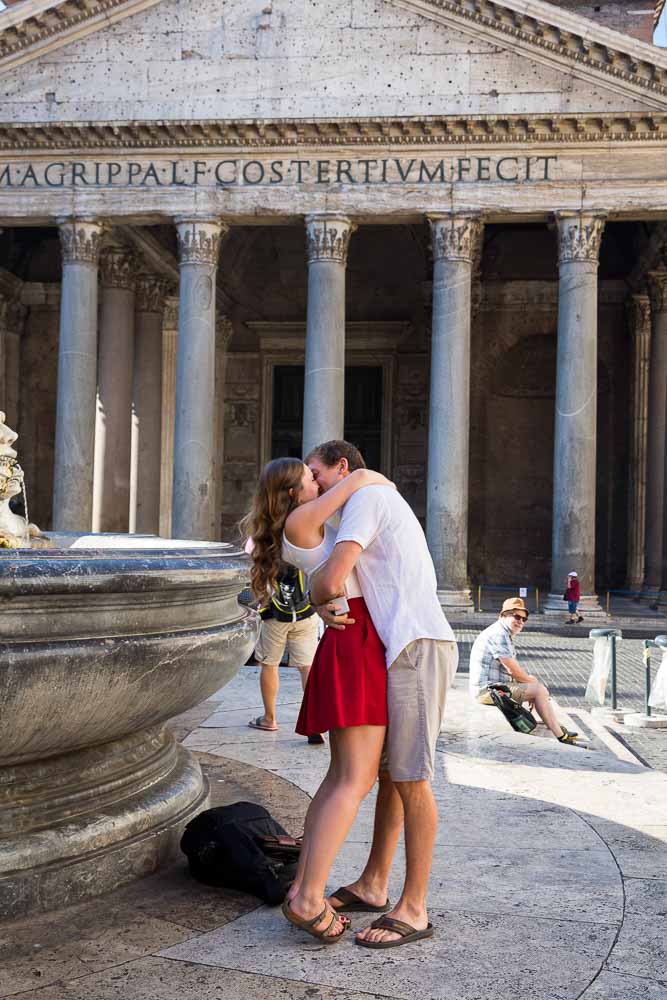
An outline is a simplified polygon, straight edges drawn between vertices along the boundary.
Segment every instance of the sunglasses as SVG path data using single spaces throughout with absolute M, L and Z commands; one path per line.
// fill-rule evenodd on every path
M 511 616 L 514 620 L 518 622 L 525 623 L 527 620 L 527 615 L 524 616 L 519 614 L 512 614 L 512 616 Z

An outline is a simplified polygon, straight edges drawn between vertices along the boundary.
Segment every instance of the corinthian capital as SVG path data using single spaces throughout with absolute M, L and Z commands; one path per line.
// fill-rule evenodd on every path
M 629 299 L 627 304 L 630 327 L 635 338 L 640 339 L 649 335 L 651 328 L 651 306 L 649 294 L 634 294 Z
M 222 241 L 229 230 L 228 226 L 219 220 L 205 220 L 194 218 L 181 218 L 176 221 L 179 260 L 181 265 L 192 264 L 198 264 L 217 265 L 220 246 Z
M 667 267 L 662 267 L 658 270 L 649 272 L 648 276 L 651 305 L 653 313 L 661 313 L 667 311 Z
M 161 276 L 147 273 L 137 275 L 136 282 L 136 290 L 135 307 L 137 311 L 163 314 L 165 299 L 170 286 L 169 280 Z
M 598 263 L 600 247 L 606 219 L 602 214 L 577 213 L 572 215 L 557 215 L 559 250 L 559 264 L 567 263 L 572 261 Z
M 442 260 L 463 261 L 473 263 L 480 259 L 483 234 L 483 222 L 475 216 L 453 215 L 429 215 L 428 219 L 431 229 L 432 246 L 434 261 Z
M 97 265 L 101 247 L 103 231 L 103 225 L 97 221 L 72 219 L 60 221 L 59 227 L 63 264 L 84 263 Z
M 306 216 L 306 247 L 308 264 L 317 261 L 331 261 L 346 265 L 350 237 L 358 226 L 345 216 L 330 214 L 320 214 Z
M 101 279 L 103 287 L 111 288 L 130 289 L 134 288 L 137 259 L 127 247 L 110 247 L 103 250 L 100 257 L 100 263 Z
M 218 313 L 216 316 L 216 324 L 215 328 L 216 334 L 216 342 L 221 348 L 226 349 L 233 334 L 233 325 L 231 319 L 224 314 Z
M 163 315 L 163 329 L 168 330 L 178 330 L 179 298 L 172 293 L 166 297 Z
M 22 306 L 19 301 L 0 293 L 0 337 L 3 332 L 14 333 L 21 333 L 23 324 L 27 311 L 26 307 Z

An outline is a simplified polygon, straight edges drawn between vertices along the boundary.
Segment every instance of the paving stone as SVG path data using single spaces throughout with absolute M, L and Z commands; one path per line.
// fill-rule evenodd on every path
M 614 939 L 617 929 L 601 924 L 576 924 L 576 935 L 570 922 L 460 912 L 450 913 L 434 908 L 430 917 L 439 930 L 436 937 L 417 946 L 384 952 L 355 947 L 350 935 L 337 946 L 325 947 L 307 940 L 304 933 L 288 925 L 279 912 L 263 907 L 226 927 L 162 952 L 164 957 L 255 972 L 270 967 L 274 975 L 334 987 L 343 981 L 358 990 L 411 1000 L 416 995 L 434 1000 L 476 1000 L 495 997 L 517 1000 L 552 997 L 577 998 L 598 971 Z M 352 924 L 359 929 L 368 923 L 368 915 L 358 914 Z
M 624 920 L 617 940 L 607 962 L 607 967 L 613 971 L 655 979 L 667 979 L 667 880 L 625 879 L 626 909 Z
M 280 979 L 265 974 L 255 975 L 228 969 L 208 968 L 204 966 L 158 958 L 147 958 L 120 966 L 84 979 L 59 982 L 57 986 L 23 993 L 22 997 L 44 1000 L 258 1000 L 265 997 L 277 1000 L 381 1000 L 376 993 L 360 993 L 336 987 L 314 986 L 310 983 L 296 982 L 288 978 Z
M 609 972 L 605 970 L 594 981 L 583 994 L 581 1000 L 664 1000 L 667 995 L 667 977 L 662 981 L 652 981 L 647 978 L 630 976 Z

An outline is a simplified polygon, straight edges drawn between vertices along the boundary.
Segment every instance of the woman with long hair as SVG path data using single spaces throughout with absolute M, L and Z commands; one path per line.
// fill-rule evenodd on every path
M 296 729 L 296 733 L 329 732 L 331 759 L 329 769 L 308 810 L 298 871 L 282 910 L 288 920 L 328 945 L 340 939 L 350 920 L 333 910 L 324 897 L 329 870 L 351 827 L 361 803 L 376 781 L 387 722 L 385 651 L 370 618 L 354 571 L 345 583 L 351 621 L 343 630 L 327 628 L 319 645 L 306 686 Z M 267 463 L 260 477 L 250 511 L 242 523 L 243 533 L 252 540 L 251 588 L 259 599 L 272 590 L 282 562 L 294 565 L 310 575 L 328 558 L 335 544 L 335 531 L 327 522 L 359 488 L 374 485 L 391 485 L 384 476 L 366 469 L 355 470 L 321 496 L 311 470 L 299 459 L 281 458 Z

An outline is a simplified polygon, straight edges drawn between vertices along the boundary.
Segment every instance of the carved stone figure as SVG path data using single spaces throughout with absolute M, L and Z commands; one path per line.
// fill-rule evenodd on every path
M 24 474 L 16 458 L 17 453 L 12 446 L 17 437 L 16 433 L 5 424 L 5 414 L 0 410 L 0 548 L 43 547 L 48 543 L 36 525 L 29 523 L 28 519 L 12 512 L 9 506 L 10 499 L 24 491 Z

